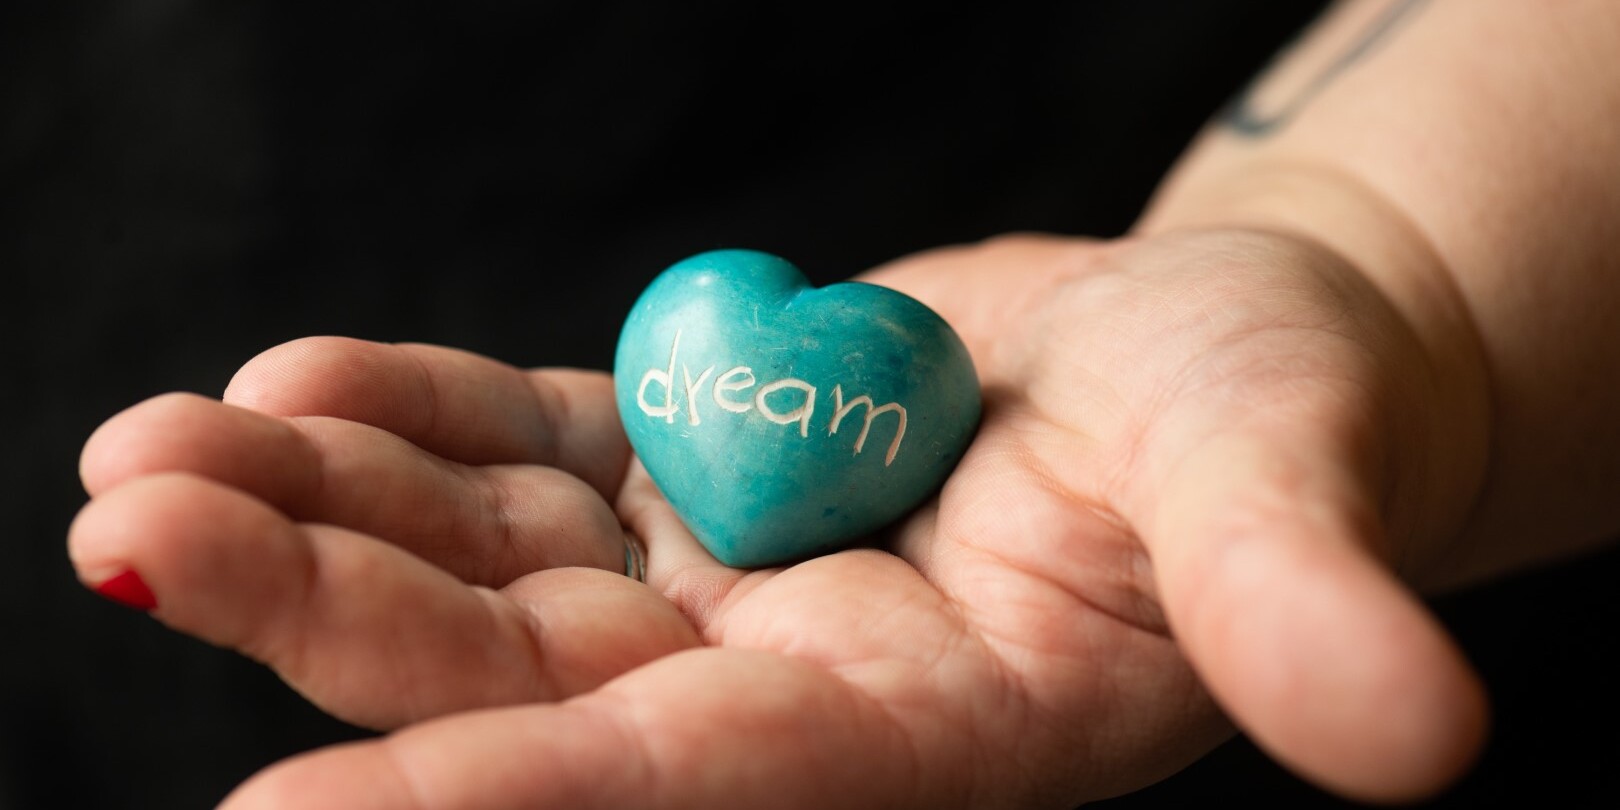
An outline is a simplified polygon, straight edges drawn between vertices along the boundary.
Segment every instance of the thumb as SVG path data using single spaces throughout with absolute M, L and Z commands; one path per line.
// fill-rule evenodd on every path
M 1371 552 L 1381 539 L 1369 488 L 1347 469 L 1315 429 L 1296 436 L 1227 434 L 1204 440 L 1161 479 L 1143 535 L 1153 559 L 1157 584 L 1172 628 L 1190 662 L 1235 722 L 1276 759 L 1321 786 L 1362 800 L 1409 801 L 1440 790 L 1472 764 L 1485 736 L 1487 707 L 1482 685 L 1438 623 Z

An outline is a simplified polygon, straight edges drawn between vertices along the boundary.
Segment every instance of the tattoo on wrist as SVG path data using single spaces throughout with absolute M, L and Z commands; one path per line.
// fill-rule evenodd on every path
M 1396 31 L 1422 8 L 1429 0 L 1396 0 L 1357 36 L 1347 50 L 1332 61 L 1299 90 L 1271 111 L 1259 111 L 1253 106 L 1256 90 L 1270 72 L 1269 68 L 1264 71 L 1218 113 L 1217 120 L 1226 129 L 1240 135 L 1253 138 L 1265 137 L 1286 125 L 1309 105 L 1312 100 L 1348 69 L 1391 39 Z

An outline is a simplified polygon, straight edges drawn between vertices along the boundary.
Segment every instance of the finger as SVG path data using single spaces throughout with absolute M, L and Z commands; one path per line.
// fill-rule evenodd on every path
M 931 307 L 955 329 L 969 350 L 982 381 L 989 387 L 1007 382 L 1008 373 L 1019 371 L 1018 364 L 1004 363 L 997 350 L 1007 335 L 1009 320 L 1032 310 L 1065 279 L 1100 271 L 1111 248 L 1099 242 L 1090 250 L 1075 250 L 1076 238 L 1028 234 L 1006 234 L 976 243 L 937 248 L 905 256 L 862 274 L 858 280 L 895 289 Z M 986 267 L 1005 267 L 1020 280 L 1016 288 L 1006 285 L 1007 274 L 983 272 Z
M 1483 741 L 1487 704 L 1479 682 L 1440 626 L 1367 550 L 1376 546 L 1376 520 L 1363 485 L 1328 459 L 1341 457 L 1311 450 L 1321 443 L 1310 435 L 1254 437 L 1229 434 L 1204 442 L 1168 475 L 1144 531 L 1172 628 L 1198 672 L 1240 726 L 1277 759 L 1336 791 L 1369 800 L 1410 800 L 1440 789 L 1466 770 Z
M 664 595 L 702 633 L 739 583 L 751 574 L 757 579 L 767 578 L 774 569 L 746 572 L 723 565 L 691 534 L 638 460 L 633 462 L 616 504 L 617 513 L 624 519 L 627 529 L 641 539 L 646 548 L 646 580 L 649 585 Z
M 80 477 L 88 494 L 97 496 L 129 480 L 157 472 L 186 471 L 224 482 L 280 507 L 308 500 L 320 485 L 321 461 L 317 449 L 290 423 L 191 394 L 179 393 L 157 396 L 124 410 L 105 422 L 88 438 L 80 457 Z
M 885 712 L 846 684 L 804 663 L 764 653 L 709 649 L 677 655 L 632 673 L 600 690 L 560 705 L 522 707 L 448 718 L 379 740 L 330 748 L 281 763 L 244 784 L 221 806 L 230 810 L 289 807 L 354 809 L 412 807 L 424 810 L 493 810 L 497 808 L 607 808 L 766 807 L 781 808 L 929 806 L 926 799 L 954 796 L 963 804 L 964 774 L 944 772 L 922 782 L 909 741 Z
M 69 530 L 70 554 L 82 579 L 96 585 L 124 571 L 134 571 L 156 596 L 155 616 L 172 627 L 264 661 L 317 704 L 352 722 L 384 728 L 457 710 L 535 700 L 553 700 L 588 690 L 638 664 L 697 643 L 689 625 L 657 595 L 621 576 L 581 568 L 544 572 L 517 582 L 503 594 L 466 586 L 446 573 L 388 544 L 335 527 L 296 524 L 261 502 L 218 483 L 181 473 L 140 478 L 92 500 Z
M 386 431 L 358 423 L 319 417 L 280 419 L 193 395 L 176 394 L 155 398 L 115 416 L 90 437 L 80 462 L 87 489 L 95 496 L 138 477 L 165 472 L 185 472 L 219 481 L 268 503 L 300 521 L 332 524 L 393 542 L 473 583 L 498 587 L 535 570 L 577 565 L 623 572 L 623 535 L 617 519 L 596 490 L 561 470 L 532 465 L 468 466 L 443 460 Z
M 477 355 L 447 348 L 414 344 L 390 345 L 333 337 L 299 339 L 265 351 L 238 371 L 225 392 L 224 401 L 275 416 L 329 416 L 380 427 L 442 457 L 470 465 L 526 463 L 558 467 L 586 481 L 608 498 L 615 492 L 629 458 L 629 446 L 619 425 L 610 376 L 602 373 L 557 369 L 525 372 Z

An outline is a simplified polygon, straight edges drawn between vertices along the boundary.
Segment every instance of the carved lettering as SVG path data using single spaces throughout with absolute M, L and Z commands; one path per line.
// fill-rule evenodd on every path
M 798 378 L 784 378 L 759 386 L 752 397 L 734 395 L 756 386 L 758 382 L 750 366 L 736 365 L 712 379 L 710 395 L 718 409 L 741 415 L 753 410 L 766 420 L 779 425 L 797 424 L 800 436 L 807 439 L 816 408 L 817 386 Z M 696 427 L 702 424 L 698 406 L 699 395 L 718 365 L 707 365 L 694 380 L 689 365 L 677 362 L 681 330 L 677 330 L 672 343 L 667 368 L 649 368 L 641 378 L 636 397 L 639 408 L 650 418 L 661 418 L 672 425 L 683 404 L 675 399 L 675 369 L 679 364 L 688 425 Z M 866 407 L 861 428 L 853 444 L 853 455 L 862 454 L 875 418 L 892 412 L 896 418 L 895 431 L 884 458 L 885 467 L 892 465 L 902 445 L 907 427 L 907 409 L 896 401 L 879 405 L 866 393 L 845 401 L 841 383 L 832 388 L 833 407 L 827 430 L 828 437 L 836 435 L 844 421 L 858 406 Z M 783 391 L 801 393 L 803 398 L 795 407 L 784 411 L 772 405 L 769 398 L 775 395 L 779 406 Z M 655 383 L 665 388 L 662 403 L 648 401 L 648 388 Z
M 873 419 L 882 413 L 893 412 L 897 414 L 898 420 L 896 431 L 885 456 L 885 466 L 891 465 L 898 451 L 906 429 L 907 421 L 906 408 L 896 403 L 888 403 L 879 407 L 874 407 L 874 403 L 869 395 L 858 396 L 845 405 L 840 385 L 835 385 L 833 390 L 834 400 L 834 414 L 829 426 L 829 436 L 836 434 L 843 419 L 857 406 L 864 405 L 867 409 L 862 427 L 853 446 L 853 453 L 857 455 L 861 452 L 870 431 Z
M 714 369 L 713 364 L 702 371 L 694 384 L 688 368 L 682 364 L 686 401 L 688 410 L 689 424 L 693 426 L 698 426 L 701 422 L 698 412 L 697 401 L 694 395 L 696 390 L 702 387 L 704 381 Z
M 808 437 L 808 426 L 814 411 L 815 387 L 804 381 L 792 378 L 786 378 L 761 387 L 754 398 L 754 407 L 768 420 L 778 424 L 789 424 L 796 420 L 800 422 L 800 437 Z M 767 402 L 767 395 L 784 388 L 793 388 L 806 392 L 803 404 L 795 410 L 784 413 L 775 412 Z
M 673 400 L 673 389 L 674 385 L 673 374 L 681 331 L 677 330 L 672 345 L 668 370 L 649 369 L 641 379 L 637 393 L 637 403 L 643 412 L 652 417 L 663 417 L 669 423 L 673 424 L 678 407 Z M 647 387 L 654 382 L 658 382 L 664 386 L 666 393 L 664 404 L 660 406 L 652 406 L 645 397 Z
M 737 366 L 722 374 L 714 383 L 712 395 L 717 407 L 736 413 L 746 413 L 751 408 L 751 399 L 732 400 L 722 396 L 724 392 L 740 391 L 755 385 L 756 381 L 751 368 L 743 366 Z M 730 382 L 735 377 L 738 381 Z

